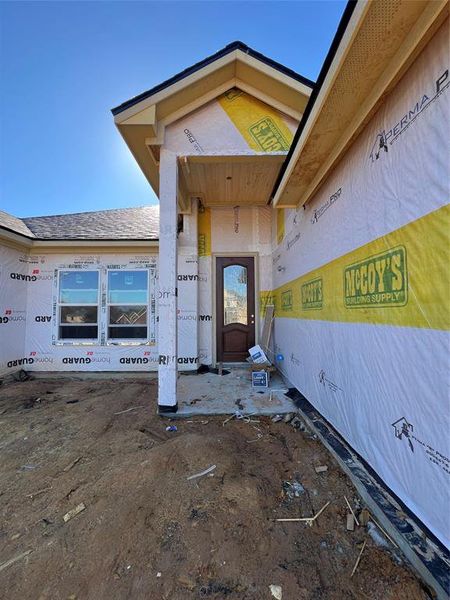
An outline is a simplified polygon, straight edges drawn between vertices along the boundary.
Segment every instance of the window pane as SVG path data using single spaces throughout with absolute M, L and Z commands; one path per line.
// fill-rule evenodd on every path
M 98 330 L 97 326 L 72 326 L 64 325 L 59 327 L 59 339 L 97 339 L 98 335 Z
M 97 307 L 83 306 L 73 306 L 67 307 L 60 307 L 60 324 L 81 323 L 97 323 Z
M 224 268 L 223 272 L 224 284 L 224 326 L 233 323 L 240 323 L 246 325 L 248 324 L 247 307 L 247 269 L 239 265 L 232 265 Z
M 148 302 L 148 271 L 121 271 L 109 271 L 108 276 L 108 301 L 111 303 L 120 303 L 135 304 Z
M 108 327 L 108 335 L 109 339 L 126 339 L 124 340 L 133 339 L 147 339 L 147 327 L 140 327 L 132 326 L 128 327 Z
M 109 323 L 112 325 L 147 325 L 147 306 L 110 306 Z
M 89 303 L 94 304 L 98 302 L 98 271 L 81 271 L 60 271 L 59 275 L 60 295 L 60 302 L 78 304 Z

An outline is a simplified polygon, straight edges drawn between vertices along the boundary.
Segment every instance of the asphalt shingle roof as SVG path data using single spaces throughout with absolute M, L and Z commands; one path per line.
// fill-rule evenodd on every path
M 128 208 L 50 216 L 34 217 L 19 219 L 0 210 L 0 226 L 29 237 L 42 240 L 158 240 L 159 226 L 159 206 L 144 206 L 142 207 Z
M 0 211 L 0 227 L 2 227 L 20 234 L 30 237 L 34 237 L 32 232 L 21 219 L 3 211 Z

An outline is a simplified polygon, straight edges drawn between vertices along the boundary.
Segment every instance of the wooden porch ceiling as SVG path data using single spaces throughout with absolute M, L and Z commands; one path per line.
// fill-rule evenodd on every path
M 179 192 L 181 199 L 180 205 L 192 198 L 199 198 L 204 206 L 244 205 L 253 205 L 264 206 L 268 204 L 272 191 L 285 158 L 285 153 L 277 154 L 265 154 L 222 156 L 188 156 L 179 158 Z

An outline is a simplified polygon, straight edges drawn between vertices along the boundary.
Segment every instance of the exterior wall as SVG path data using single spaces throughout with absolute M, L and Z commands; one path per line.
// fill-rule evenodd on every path
M 450 116 L 448 62 L 448 23 L 439 30 L 305 209 L 280 211 L 283 219 L 273 231 L 273 288 L 263 297 L 272 296 L 276 303 L 275 350 L 285 358 L 277 365 L 423 522 L 448 546 L 450 529 L 449 496 L 450 455 L 448 405 L 449 313 L 448 307 L 449 269 L 448 145 Z
M 255 289 L 268 289 L 272 287 L 271 260 L 271 210 L 265 207 L 236 206 L 204 208 L 195 206 L 191 215 L 184 215 L 184 228 L 178 239 L 178 355 L 179 369 L 195 369 L 201 364 L 211 365 L 215 358 L 215 343 L 214 302 L 215 298 L 214 255 L 226 254 L 230 255 L 255 254 Z M 253 97 L 234 88 L 183 118 L 168 126 L 165 132 L 164 148 L 180 155 L 269 152 L 288 151 L 298 123 L 293 119 Z M 272 135 L 258 138 L 258 132 L 264 124 L 269 124 Z
M 27 292 L 30 277 L 26 253 L 0 244 L 0 377 L 21 368 L 29 368 L 27 364 L 29 360 L 25 353 L 25 332 L 27 316 L 26 308 L 27 300 Z
M 200 247 L 198 284 L 199 302 L 198 316 L 199 322 L 199 363 L 211 365 L 215 357 L 215 336 L 214 305 L 216 284 L 214 262 L 215 256 L 225 255 L 236 256 L 251 254 L 255 256 L 255 287 L 257 295 L 259 289 L 272 288 L 271 257 L 271 209 L 264 207 L 212 207 L 199 215 L 199 233 Z
M 2 247 L 1 258 L 0 308 L 3 322 L 8 317 L 8 322 L 2 323 L 0 351 L 0 374 L 7 374 L 22 368 L 32 371 L 156 371 L 158 362 L 156 301 L 157 295 L 157 255 L 107 254 L 88 255 L 82 254 L 55 254 L 41 255 L 22 253 Z M 117 269 L 145 269 L 149 271 L 150 295 L 148 308 L 150 329 L 150 341 L 146 343 L 140 342 L 129 342 L 113 343 L 107 341 L 106 273 L 108 268 Z M 59 269 L 98 270 L 102 274 L 101 279 L 99 339 L 97 343 L 78 341 L 58 341 L 57 290 L 57 274 Z

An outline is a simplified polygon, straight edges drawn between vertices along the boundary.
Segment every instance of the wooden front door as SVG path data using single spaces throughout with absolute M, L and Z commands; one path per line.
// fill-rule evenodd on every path
M 254 257 L 217 257 L 216 262 L 216 287 L 217 291 L 216 300 L 216 314 L 217 362 L 243 362 L 248 356 L 248 349 L 255 345 L 255 298 Z

